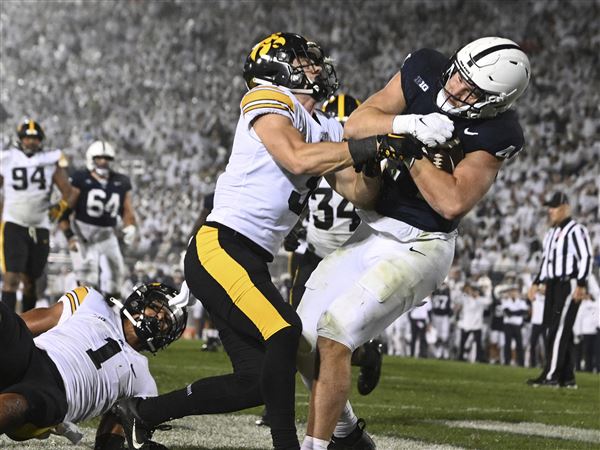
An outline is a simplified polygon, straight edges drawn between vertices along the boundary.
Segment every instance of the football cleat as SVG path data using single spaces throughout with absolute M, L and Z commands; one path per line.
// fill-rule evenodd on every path
M 373 391 L 377 385 L 380 379 L 383 355 L 382 357 L 382 343 L 378 340 L 374 339 L 369 341 L 363 345 L 364 351 L 371 354 L 366 359 L 369 361 L 375 361 L 375 364 L 363 365 L 360 367 L 360 371 L 357 382 L 357 389 L 361 395 L 367 395 Z
M 259 418 L 255 420 L 255 424 L 258 426 L 263 426 L 270 427 L 270 421 L 267 414 L 266 407 Z
M 571 379 L 573 380 L 563 381 L 565 382 L 560 382 L 559 385 L 561 388 L 574 389 L 578 389 L 575 379 Z
M 363 418 L 357 420 L 358 421 L 354 430 L 346 437 L 339 437 L 333 436 L 328 446 L 328 450 L 376 450 L 376 445 L 372 439 L 365 430 L 366 424 Z
M 148 426 L 140 416 L 137 410 L 137 405 L 139 398 L 134 397 L 120 400 L 113 406 L 112 411 L 118 418 L 124 430 L 125 436 L 130 450 L 140 450 L 144 448 L 144 444 L 150 444 L 150 440 L 155 428 Z

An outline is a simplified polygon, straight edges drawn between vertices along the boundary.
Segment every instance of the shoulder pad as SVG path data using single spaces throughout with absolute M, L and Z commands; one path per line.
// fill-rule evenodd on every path
M 249 91 L 242 99 L 240 106 L 243 114 L 245 115 L 250 112 L 262 109 L 266 112 L 269 110 L 274 110 L 273 113 L 278 110 L 289 113 L 291 116 L 294 112 L 295 106 L 290 94 L 275 86 L 258 86 Z

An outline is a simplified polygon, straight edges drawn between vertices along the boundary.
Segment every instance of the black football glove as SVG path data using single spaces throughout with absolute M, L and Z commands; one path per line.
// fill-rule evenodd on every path
M 354 165 L 355 172 L 360 173 L 362 172 L 366 177 L 374 178 L 381 174 L 381 172 L 379 160 L 374 158 L 365 162 Z
M 359 166 L 362 170 L 363 164 L 370 160 L 374 159 L 380 161 L 386 158 L 407 163 L 415 159 L 420 159 L 427 153 L 425 145 L 411 135 L 405 134 L 401 135 L 391 134 L 379 135 L 357 140 L 351 139 L 348 141 L 349 151 L 355 166 Z
M 377 140 L 378 144 L 377 149 L 377 159 L 381 160 L 386 158 L 398 161 L 409 161 L 413 159 L 421 160 L 427 153 L 426 146 L 411 135 L 407 134 L 397 135 L 398 134 L 377 135 Z

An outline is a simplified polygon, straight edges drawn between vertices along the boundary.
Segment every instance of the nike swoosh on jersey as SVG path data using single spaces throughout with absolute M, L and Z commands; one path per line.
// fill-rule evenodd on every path
M 477 135 L 480 133 L 476 132 L 472 132 L 468 130 L 470 129 L 466 128 L 464 130 L 464 134 L 469 135 Z
M 410 249 L 410 251 L 418 253 L 424 256 L 426 256 L 425 254 L 415 249 L 413 248 L 415 247 L 410 247 L 409 251 Z

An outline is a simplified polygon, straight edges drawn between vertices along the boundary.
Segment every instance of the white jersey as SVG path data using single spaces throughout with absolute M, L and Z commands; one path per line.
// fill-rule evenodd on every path
M 118 399 L 136 396 L 145 397 L 158 395 L 156 384 L 149 371 L 147 358 L 135 350 L 126 342 L 119 312 L 111 308 L 100 293 L 90 288 L 79 288 L 65 295 L 61 300 L 66 307 L 63 311 L 71 309 L 73 302 L 81 303 L 75 313 L 57 326 L 35 338 L 36 346 L 46 351 L 55 364 L 64 382 L 68 407 L 64 421 L 77 422 L 101 415 L 109 409 Z
M 343 131 L 340 124 L 320 111 L 314 111 L 318 121 L 307 111 L 290 91 L 282 87 L 268 86 L 260 86 L 249 91 L 241 100 L 241 115 L 237 125 L 232 151 L 226 170 L 218 179 L 214 199 L 214 208 L 206 220 L 220 223 L 239 232 L 274 255 L 280 247 L 286 234 L 291 230 L 305 206 L 311 191 L 317 187 L 319 178 L 306 175 L 294 175 L 278 164 L 267 150 L 253 129 L 252 122 L 258 117 L 265 114 L 279 114 L 289 118 L 308 143 L 315 143 L 325 141 L 341 142 Z
M 48 215 L 52 190 L 52 180 L 57 164 L 66 168 L 66 159 L 60 150 L 44 151 L 39 151 L 28 157 L 23 151 L 15 147 L 11 147 L 0 154 L 0 173 L 4 179 L 4 202 L 2 214 L 2 221 L 11 222 L 26 227 L 50 228 L 50 223 Z
M 340 195 L 330 187 L 323 177 L 318 187 L 309 197 L 308 205 L 309 209 L 307 231 L 307 241 L 310 249 L 319 257 L 323 258 L 339 248 L 353 233 L 360 222 L 355 210 L 354 205 Z

